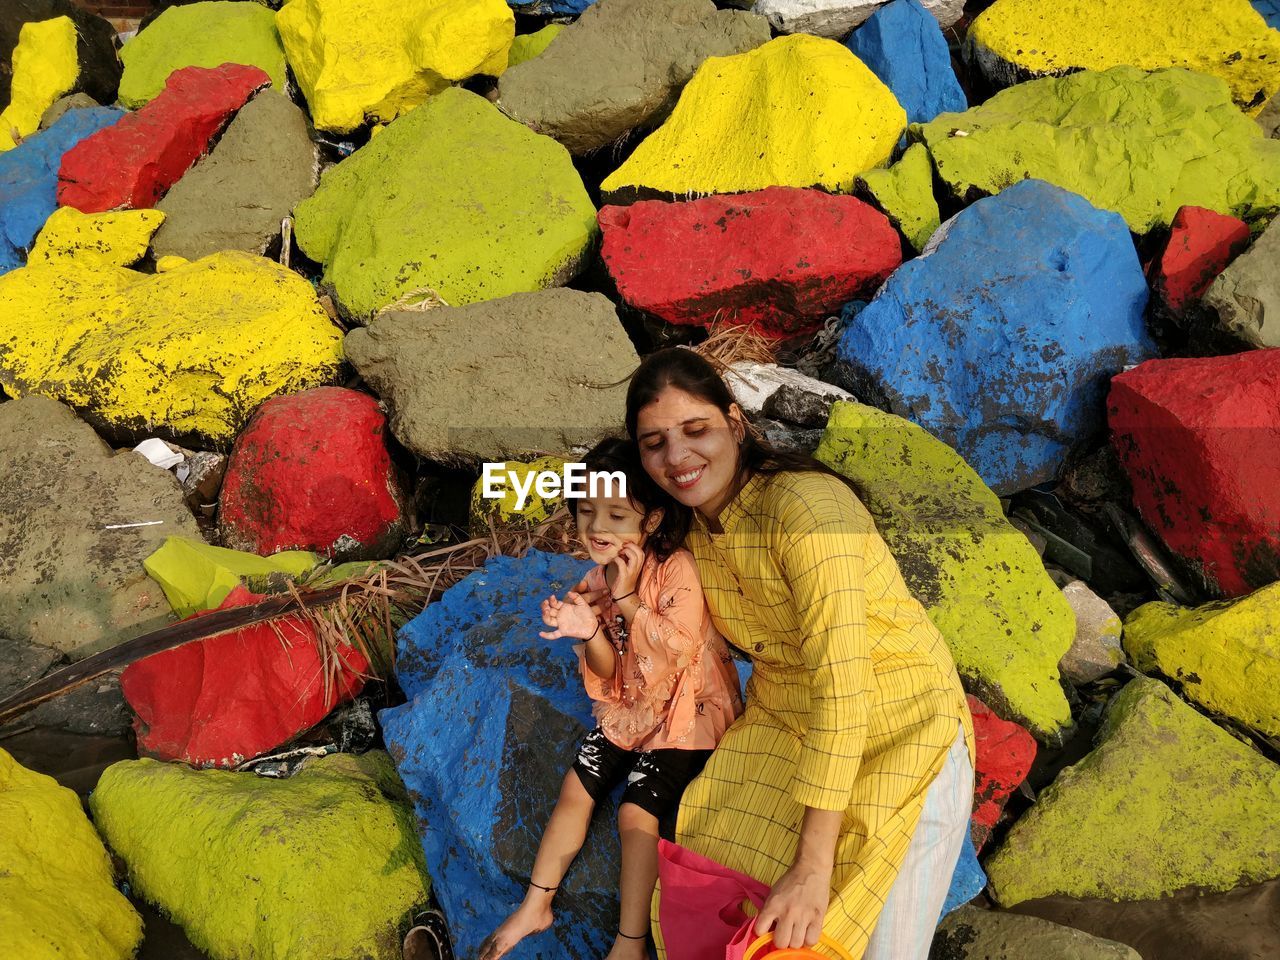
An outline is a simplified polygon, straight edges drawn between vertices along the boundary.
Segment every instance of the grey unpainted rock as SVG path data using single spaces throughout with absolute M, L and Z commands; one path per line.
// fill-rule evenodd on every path
M 1272 97 L 1260 112 L 1255 119 L 1263 131 L 1265 136 L 1269 138 L 1277 138 L 1280 134 L 1280 94 Z
M 0 635 L 0 700 L 7 698 L 43 675 L 62 658 L 61 652 L 40 644 L 27 641 L 18 641 Z
M 1217 312 L 1220 329 L 1256 348 L 1280 347 L 1280 273 L 1276 270 L 1280 261 L 1280 227 L 1274 221 L 1259 237 L 1216 278 L 1204 296 L 1204 303 Z
M 771 24 L 781 33 L 808 33 L 832 39 L 842 39 L 885 4 L 887 0 L 755 0 L 754 11 L 768 18 Z M 964 0 L 922 0 L 923 6 L 936 17 L 942 27 L 947 27 L 959 20 L 964 11 Z
M 350 331 L 344 342 L 346 356 L 366 382 L 389 405 L 391 429 L 401 443 L 423 457 L 452 466 L 471 467 L 482 461 L 517 459 L 540 453 L 567 455 L 621 429 L 624 411 L 625 381 L 640 361 L 616 314 L 613 304 L 600 294 L 557 288 L 464 305 L 421 311 L 386 311 L 365 328 Z
M 966 905 L 947 915 L 938 927 L 928 960 L 1142 960 L 1139 954 L 1125 944 L 1099 938 L 1084 932 L 1034 917 L 988 910 Z
M 87 94 L 82 92 L 76 92 L 60 98 L 53 103 L 44 113 L 39 124 L 39 130 L 43 131 L 57 122 L 68 110 L 97 107 L 101 105 Z
M 509 69 L 500 79 L 498 106 L 506 115 L 560 142 L 574 154 L 583 154 L 611 143 L 633 129 L 654 127 L 672 111 L 681 89 L 708 56 L 728 56 L 748 51 L 770 40 L 769 23 L 761 17 L 738 10 L 717 10 L 712 0 L 597 0 L 576 22 L 563 30 L 540 56 Z
M 152 242 L 156 257 L 175 255 L 194 260 L 220 250 L 237 250 L 262 255 L 280 235 L 282 219 L 290 215 L 295 205 L 312 194 L 318 183 L 319 159 L 316 146 L 310 139 L 306 115 L 284 95 L 266 89 L 238 113 L 211 153 L 185 174 L 156 206 L 167 216 Z
M 30 396 L 0 405 L 0 634 L 20 643 L 38 643 L 78 659 L 166 624 L 172 617 L 162 590 L 146 575 L 141 562 L 170 535 L 202 539 L 175 478 L 131 451 L 115 453 L 66 407 L 46 397 Z M 106 526 L 138 523 L 159 520 L 155 525 L 108 530 Z
M 832 404 L 837 400 L 855 400 L 854 396 L 844 389 L 806 375 L 795 369 L 772 364 L 737 362 L 731 364 L 725 380 L 743 411 L 752 416 L 759 414 L 811 427 L 825 427 Z
M 1090 683 L 1109 673 L 1126 660 L 1121 645 L 1122 621 L 1110 606 L 1082 581 L 1074 580 L 1061 589 L 1076 616 L 1077 629 L 1071 648 L 1059 663 L 1060 673 L 1073 684 Z

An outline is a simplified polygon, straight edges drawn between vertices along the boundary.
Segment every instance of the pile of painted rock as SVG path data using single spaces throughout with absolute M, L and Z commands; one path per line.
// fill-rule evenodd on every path
M 979 769 L 971 832 L 934 945 L 935 959 L 1280 957 L 1280 225 L 1280 6 L 1272 0 L 478 0 L 205 0 L 159 9 L 126 36 L 67 0 L 5 0 L 0 22 L 0 711 L 29 682 L 177 622 L 197 636 L 201 619 L 378 569 L 376 564 L 551 519 L 557 498 L 481 497 L 481 463 L 500 462 L 515 476 L 557 468 L 621 425 L 624 382 L 643 354 L 670 344 L 721 343 L 738 400 L 766 438 L 817 457 L 856 482 L 907 580 L 952 648 L 976 722 Z M 520 895 L 573 744 L 591 719 L 569 649 L 537 640 L 539 599 L 573 585 L 587 564 L 569 553 L 535 550 L 488 560 L 397 631 L 393 674 L 353 625 L 296 612 L 144 656 L 0 726 L 0 941 L 14 958 L 397 959 L 404 932 L 427 907 L 442 909 L 457 957 L 468 957 Z M 602 957 L 616 927 L 617 838 L 605 809 L 557 901 L 556 926 L 521 943 L 513 957 Z

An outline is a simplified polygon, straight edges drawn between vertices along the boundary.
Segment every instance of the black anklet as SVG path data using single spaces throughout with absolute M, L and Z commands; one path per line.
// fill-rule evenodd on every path
M 553 892 L 558 889 L 558 885 L 549 887 L 538 884 L 530 879 L 529 885 L 537 888 L 546 892 Z
M 648 933 L 643 935 L 637 936 L 628 935 L 624 933 L 619 929 L 617 934 L 622 937 L 627 939 L 638 940 L 644 940 L 648 938 Z

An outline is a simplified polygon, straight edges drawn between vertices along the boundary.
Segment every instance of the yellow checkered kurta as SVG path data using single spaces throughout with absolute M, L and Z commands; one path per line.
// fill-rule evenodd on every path
M 821 473 L 789 472 L 752 477 L 720 517 L 724 533 L 712 535 L 700 520 L 688 538 L 716 627 L 754 661 L 745 712 L 726 733 L 702 774 L 689 785 L 680 807 L 676 839 L 689 848 L 771 885 L 793 864 L 804 806 L 846 811 L 836 852 L 831 901 L 823 931 L 860 957 L 905 855 L 929 787 L 962 725 L 973 756 L 972 723 L 950 652 L 920 604 L 910 594 L 868 511 L 841 480 Z

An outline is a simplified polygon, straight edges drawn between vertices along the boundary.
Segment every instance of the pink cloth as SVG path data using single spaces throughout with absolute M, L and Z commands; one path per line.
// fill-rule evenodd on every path
M 661 889 L 658 910 L 658 920 L 667 960 L 740 960 L 756 937 L 752 930 L 756 919 L 747 915 L 742 906 L 749 902 L 759 911 L 770 890 L 762 883 L 676 844 L 659 840 L 659 878 Z
M 593 712 L 608 740 L 623 750 L 682 749 L 712 750 L 743 708 L 737 677 L 725 640 L 713 626 L 692 555 L 680 549 L 662 563 L 648 556 L 636 587 L 640 607 L 627 630 L 618 608 L 606 595 L 603 624 L 610 641 L 621 654 L 613 677 L 598 677 L 586 663 L 583 643 L 576 646 L 587 694 L 595 701 Z M 586 575 L 587 590 L 607 589 L 604 567 L 596 567 Z

